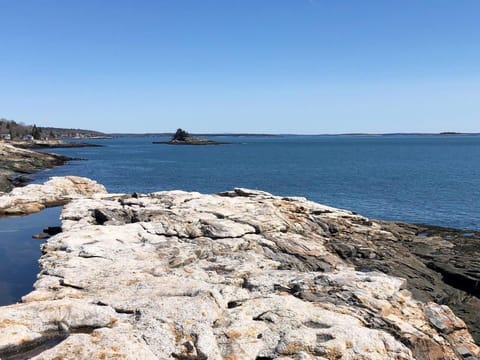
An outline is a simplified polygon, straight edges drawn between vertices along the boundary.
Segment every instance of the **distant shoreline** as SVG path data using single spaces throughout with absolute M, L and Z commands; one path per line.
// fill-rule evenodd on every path
M 53 141 L 47 140 L 49 141 L 19 141 L 16 140 L 7 142 L 12 145 L 19 148 L 30 149 L 39 149 L 62 148 L 69 148 L 92 147 L 103 147 L 103 145 L 96 144 L 76 141 L 66 141 L 62 140 L 58 141 L 58 140 Z
M 480 136 L 480 133 L 443 132 L 439 133 L 350 133 L 328 134 L 330 133 L 322 134 L 306 134 L 284 133 L 273 134 L 257 133 L 193 133 L 192 136 L 205 137 L 274 137 L 297 136 L 333 136 L 331 137 L 340 136 L 371 137 L 407 136 Z M 174 133 L 109 133 L 110 138 L 125 137 L 171 137 Z

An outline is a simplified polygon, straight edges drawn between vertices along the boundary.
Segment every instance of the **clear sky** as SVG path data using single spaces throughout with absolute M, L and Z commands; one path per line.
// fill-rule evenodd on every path
M 110 132 L 154 132 L 169 131 L 182 127 L 193 132 L 249 132 L 308 133 L 454 131 L 480 132 L 480 0 L 469 0 L 166 0 L 0 0 L 0 117 L 46 126 L 86 128 Z

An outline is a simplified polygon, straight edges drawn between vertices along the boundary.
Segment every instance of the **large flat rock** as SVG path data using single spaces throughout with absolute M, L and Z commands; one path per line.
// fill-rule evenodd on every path
M 356 253 L 373 263 L 382 257 L 386 264 L 410 254 L 388 253 L 386 243 L 400 244 L 406 240 L 383 223 L 372 221 L 354 213 L 325 206 L 299 198 L 281 198 L 264 192 L 237 189 L 220 195 L 211 195 L 174 191 L 132 196 L 102 194 L 74 199 L 65 206 L 62 215 L 63 232 L 50 238 L 43 246 L 40 274 L 32 292 L 24 297 L 22 303 L 0 308 L 0 358 L 69 359 L 326 359 L 477 359 L 480 353 L 465 324 L 446 306 L 411 295 L 408 281 L 376 270 L 355 268 Z

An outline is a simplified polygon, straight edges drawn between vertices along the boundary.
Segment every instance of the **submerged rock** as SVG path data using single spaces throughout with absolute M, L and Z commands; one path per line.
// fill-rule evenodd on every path
M 358 271 L 351 265 L 350 256 L 373 260 L 389 256 L 382 247 L 375 247 L 375 241 L 401 242 L 402 238 L 379 223 L 347 211 L 324 206 L 299 198 L 281 198 L 262 192 L 239 189 L 219 195 L 205 195 L 180 191 L 160 192 L 147 195 L 97 195 L 93 198 L 78 198 L 66 205 L 62 213 L 62 232 L 50 238 L 42 247 L 41 270 L 33 291 L 23 298 L 23 303 L 0 308 L 0 358 L 23 353 L 34 359 L 76 358 L 185 359 L 476 359 L 480 354 L 465 324 L 446 306 L 413 298 L 405 280 L 376 271 Z
M 31 236 L 33 237 L 31 238 L 41 240 L 45 239 L 49 237 L 49 235 L 45 233 L 38 233 Z

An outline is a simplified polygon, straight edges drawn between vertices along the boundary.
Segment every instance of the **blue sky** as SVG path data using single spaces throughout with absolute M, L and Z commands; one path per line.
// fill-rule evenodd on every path
M 194 132 L 245 132 L 308 133 L 454 131 L 480 132 L 480 1 L 476 0 L 353 0 L 349 1 L 313 0 L 0 0 L 0 117 L 47 126 L 87 128 L 110 132 L 152 132 L 169 131 L 182 127 Z

